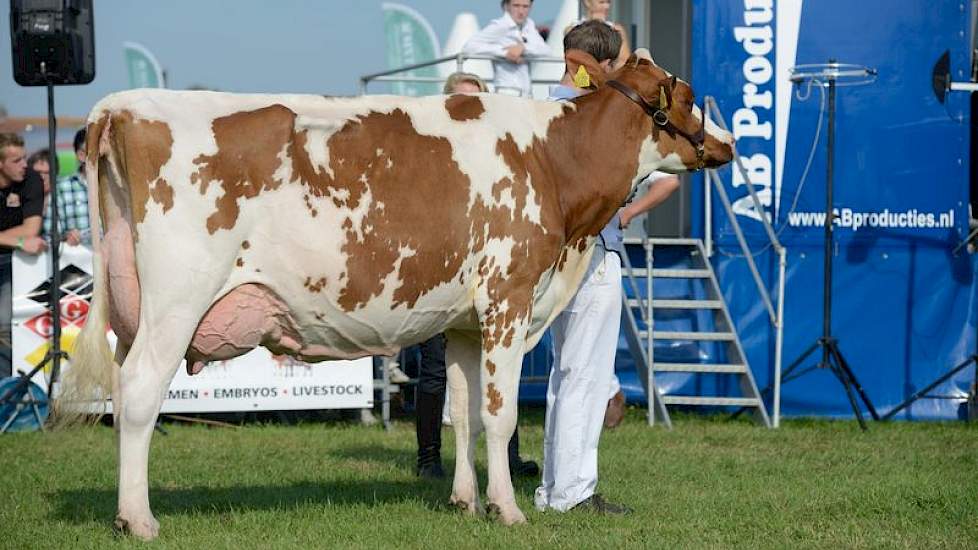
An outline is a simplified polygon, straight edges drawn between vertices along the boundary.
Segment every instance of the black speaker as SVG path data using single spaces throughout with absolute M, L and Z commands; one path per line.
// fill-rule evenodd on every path
M 25 86 L 65 85 L 90 83 L 95 78 L 94 24 L 92 0 L 11 0 L 10 17 L 14 75 L 16 83 Z

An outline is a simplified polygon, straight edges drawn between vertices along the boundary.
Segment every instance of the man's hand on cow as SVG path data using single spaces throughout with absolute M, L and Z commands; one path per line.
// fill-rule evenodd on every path
M 20 249 L 29 254 L 36 255 L 46 250 L 47 244 L 43 238 L 36 236 L 24 238 L 22 242 L 18 243 Z
M 634 214 L 630 212 L 628 208 L 623 208 L 619 216 L 620 224 L 619 224 L 621 229 L 626 229 L 630 222 L 634 217 Z
M 524 62 L 523 55 L 526 47 L 522 44 L 516 44 L 506 49 L 505 57 L 511 62 L 516 64 L 520 64 Z
M 76 229 L 70 229 L 65 235 L 64 239 L 66 243 L 72 246 L 78 246 L 81 242 L 81 236 L 80 232 Z

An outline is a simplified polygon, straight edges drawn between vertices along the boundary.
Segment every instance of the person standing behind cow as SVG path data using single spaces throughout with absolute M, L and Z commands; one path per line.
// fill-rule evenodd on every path
M 625 207 L 621 214 L 623 229 L 633 216 L 641 213 L 664 201 L 679 185 L 678 177 L 656 171 L 647 180 L 650 184 L 649 193 L 639 200 Z M 574 25 L 568 27 L 565 34 L 578 24 L 591 20 L 603 22 L 615 30 L 621 38 L 621 46 L 617 57 L 612 64 L 612 70 L 620 69 L 632 54 L 624 26 L 609 20 L 612 4 L 612 0 L 583 0 L 586 13 L 585 18 Z M 610 429 L 616 428 L 623 421 L 626 401 L 617 376 L 613 371 L 611 387 L 605 413 L 604 426 Z M 650 187 L 655 182 L 655 188 Z
M 582 22 L 589 20 L 596 20 L 604 22 L 616 30 L 622 38 L 622 44 L 618 55 L 615 61 L 612 65 L 612 69 L 620 68 L 627 60 L 631 54 L 630 46 L 627 35 L 623 26 L 618 23 L 609 20 L 612 4 L 612 0 L 584 0 L 583 3 L 586 11 L 586 15 Z
M 544 466 L 541 486 L 535 491 L 534 504 L 540 511 L 551 509 L 563 512 L 571 509 L 588 510 L 609 514 L 626 514 L 632 512 L 628 507 L 607 501 L 595 491 L 597 483 L 597 450 L 611 387 L 620 326 L 621 292 L 622 216 L 634 217 L 638 210 L 654 202 L 646 196 L 636 202 L 638 206 L 620 210 L 600 233 L 590 264 L 578 291 L 551 326 L 553 339 L 554 361 L 548 385 L 544 441 Z M 587 93 L 605 81 L 621 49 L 621 35 L 606 23 L 592 20 L 574 26 L 564 37 L 566 68 L 561 84 L 552 88 L 550 99 L 566 101 Z
M 552 53 L 529 16 L 533 0 L 502 0 L 503 16 L 492 21 L 478 33 L 470 38 L 463 47 L 463 53 L 471 55 L 483 55 L 494 56 L 500 59 L 493 62 L 495 78 L 495 92 L 531 98 L 531 80 L 528 59 L 548 56 Z
M 444 334 L 440 333 L 419 345 L 421 357 L 418 378 L 418 393 L 416 407 L 416 431 L 418 447 L 416 472 L 418 476 L 429 478 L 444 478 L 445 474 L 440 455 L 443 410 L 446 403 L 446 340 Z M 447 78 L 443 91 L 446 94 L 457 93 L 478 93 L 487 91 L 486 85 L 478 76 L 466 73 L 454 73 Z M 535 476 L 539 474 L 539 466 L 534 461 L 524 461 L 519 455 L 518 427 L 509 441 L 508 456 L 511 476 Z
M 78 170 L 72 175 L 57 181 L 54 194 L 57 203 L 62 239 L 70 245 L 74 246 L 80 244 L 91 245 L 90 234 L 90 222 L 88 214 L 88 190 L 85 175 L 85 166 L 86 154 L 85 149 L 86 129 L 82 128 L 76 132 L 73 143 L 75 155 L 78 161 Z M 50 231 L 49 210 L 45 209 L 44 231 L 47 235 Z
M 49 194 L 51 189 L 50 182 L 50 152 L 46 147 L 33 153 L 27 158 L 28 174 L 32 172 L 38 175 L 41 179 L 45 198 Z
M 11 337 L 10 333 L 12 318 L 12 272 L 11 263 L 13 250 L 22 250 L 30 254 L 38 254 L 46 248 L 45 241 L 38 236 L 41 228 L 43 201 L 43 186 L 40 176 L 36 174 L 28 175 L 23 139 L 12 133 L 0 133 L 0 377 L 11 376 L 12 370 Z

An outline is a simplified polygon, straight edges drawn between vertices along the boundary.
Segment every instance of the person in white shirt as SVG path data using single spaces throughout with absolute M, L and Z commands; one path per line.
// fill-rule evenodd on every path
M 503 16 L 492 21 L 464 45 L 463 53 L 471 55 L 484 55 L 500 58 L 494 62 L 495 92 L 531 98 L 531 80 L 528 61 L 535 57 L 545 57 L 551 55 L 551 51 L 538 31 L 534 22 L 528 17 L 533 0 L 502 0 Z

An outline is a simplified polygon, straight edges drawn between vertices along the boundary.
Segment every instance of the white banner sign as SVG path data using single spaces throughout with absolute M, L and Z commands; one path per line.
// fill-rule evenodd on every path
M 162 408 L 163 413 L 356 408 L 372 407 L 373 402 L 372 360 L 368 357 L 350 361 L 332 361 L 310 365 L 286 356 L 273 356 L 263 347 L 238 358 L 210 363 L 198 375 L 188 376 L 185 366 L 181 366 L 171 384 Z M 44 359 L 49 347 L 52 325 L 48 308 L 48 291 L 51 279 L 50 259 L 49 255 L 32 256 L 17 252 L 13 259 L 13 372 L 29 372 Z M 92 286 L 90 250 L 82 246 L 63 246 L 60 261 L 62 281 L 61 318 L 61 347 L 70 354 L 76 338 L 87 318 Z M 36 374 L 34 381 L 46 389 L 49 366 Z M 115 345 L 115 335 L 109 332 L 110 344 Z M 71 366 L 62 361 L 62 370 Z

